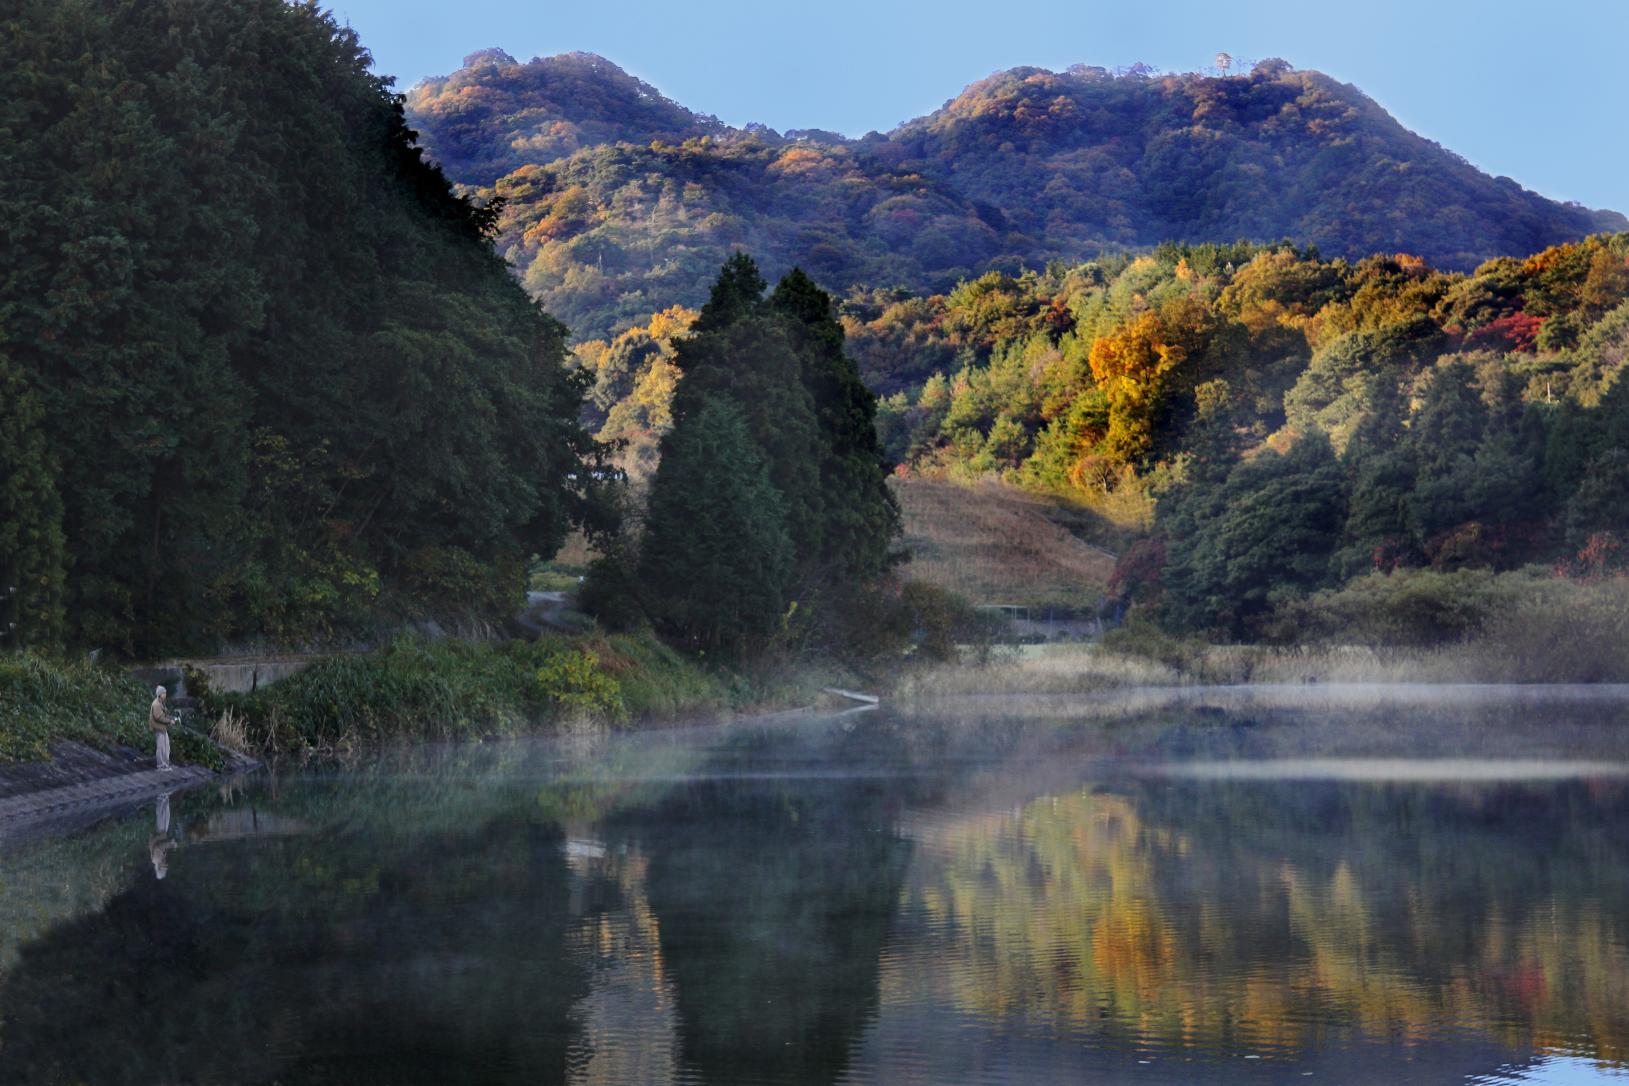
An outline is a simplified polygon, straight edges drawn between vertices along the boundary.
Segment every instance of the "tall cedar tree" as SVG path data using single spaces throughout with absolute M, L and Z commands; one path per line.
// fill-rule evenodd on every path
M 21 646 L 52 646 L 62 639 L 64 616 L 65 543 L 62 530 L 62 503 L 54 482 L 55 471 L 40 423 L 42 413 L 20 370 L 10 362 L 0 341 L 0 650 Z
M 738 405 L 727 397 L 714 397 L 681 419 L 662 441 L 660 466 L 652 482 L 639 579 L 648 597 L 647 609 L 661 631 L 691 646 L 736 657 L 772 635 L 780 619 L 793 568 L 793 548 L 781 499 Z
M 427 596 L 505 606 L 526 555 L 552 552 L 563 536 L 588 440 L 575 422 L 579 391 L 564 371 L 564 330 L 526 298 L 486 239 L 496 217 L 454 195 L 445 177 L 421 157 L 398 104 L 355 36 L 313 4 L 262 0 L 116 0 L 103 4 L 21 0 L 0 17 L 0 66 L 10 77 L 0 110 L 9 163 L 0 174 L 0 231 L 9 241 L 0 280 L 0 317 L 15 361 L 40 401 L 64 501 L 72 640 L 142 653 L 248 635 L 298 641 L 367 620 L 377 598 L 416 608 Z
M 804 384 L 813 399 L 821 438 L 820 486 L 824 516 L 821 563 L 829 577 L 849 583 L 874 579 L 888 567 L 892 542 L 900 531 L 900 515 L 894 496 L 887 486 L 884 457 L 876 428 L 876 398 L 861 379 L 856 362 L 845 352 L 843 332 L 834 315 L 833 299 L 797 268 L 779 282 L 769 301 L 774 310 L 791 319 L 802 360 Z
M 767 467 L 770 480 L 780 494 L 788 531 L 793 544 L 798 580 L 810 587 L 824 551 L 825 511 L 821 484 L 822 436 L 814 402 L 804 380 L 804 361 L 791 323 L 763 301 L 765 284 L 751 258 L 739 252 L 725 265 L 693 332 L 677 345 L 676 362 L 683 375 L 674 396 L 673 415 L 676 428 L 706 404 L 723 397 L 736 405 Z

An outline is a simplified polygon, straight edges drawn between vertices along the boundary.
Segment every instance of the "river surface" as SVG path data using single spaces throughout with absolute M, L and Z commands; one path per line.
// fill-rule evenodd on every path
M 914 714 L 879 711 L 394 753 L 344 768 L 304 768 L 178 795 L 73 836 L 40 841 L 0 858 L 0 1081 L 55 1083 L 1349 1083 L 1629 1083 L 1629 691 L 1303 688 L 1130 693 L 1099 699 L 970 699 Z

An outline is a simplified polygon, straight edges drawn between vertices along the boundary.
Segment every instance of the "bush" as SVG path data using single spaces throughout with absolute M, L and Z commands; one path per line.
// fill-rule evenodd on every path
M 146 719 L 152 691 L 123 670 L 84 659 L 70 660 L 24 652 L 18 655 L 0 656 L 0 762 L 47 759 L 51 742 L 71 741 L 108 751 L 121 745 L 145 752 L 152 750 L 152 735 Z M 218 768 L 223 762 L 218 750 L 198 736 L 176 727 L 171 733 L 174 761 Z
M 535 672 L 536 681 L 559 708 L 579 711 L 595 715 L 618 717 L 626 714 L 618 682 L 602 669 L 599 657 L 585 649 L 562 648 L 549 654 Z
M 1305 644 L 1342 644 L 1407 650 L 1416 657 L 1429 649 L 1451 651 L 1454 659 L 1442 662 L 1464 680 L 1536 682 L 1629 681 L 1629 577 L 1609 577 L 1596 582 L 1573 581 L 1537 567 L 1511 572 L 1406 570 L 1357 578 L 1343 587 L 1281 604 L 1272 624 L 1282 640 Z
M 647 635 L 572 639 L 551 635 L 531 641 L 475 642 L 400 637 L 376 654 L 328 658 L 287 679 L 247 695 L 205 695 L 206 708 L 214 717 L 229 711 L 242 718 L 249 741 L 266 751 L 336 750 L 414 740 L 473 739 L 513 736 L 583 713 L 610 720 L 727 708 L 732 702 L 729 686 Z
M 1172 636 L 1150 621 L 1142 611 L 1133 611 L 1124 623 L 1106 632 L 1098 642 L 1104 654 L 1117 654 L 1156 663 L 1181 674 L 1192 670 L 1202 651 L 1197 643 Z
M 1380 647 L 1419 647 L 1463 640 L 1479 635 L 1494 615 L 1530 609 L 1548 597 L 1568 595 L 1577 587 L 1544 571 L 1532 570 L 1500 575 L 1487 570 L 1434 571 L 1430 570 L 1401 570 L 1358 577 L 1339 588 L 1321 591 L 1306 597 L 1280 601 L 1267 628 L 1274 640 L 1303 643 L 1354 643 Z
M 598 652 L 603 665 L 617 680 L 625 713 L 630 717 L 669 717 L 689 712 L 720 711 L 730 707 L 734 700 L 730 686 L 715 674 L 705 670 L 646 633 L 640 636 L 614 635 L 608 638 Z

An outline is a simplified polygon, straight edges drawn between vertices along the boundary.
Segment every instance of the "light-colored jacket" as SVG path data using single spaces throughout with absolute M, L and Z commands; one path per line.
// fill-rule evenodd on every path
M 154 732 L 167 732 L 168 726 L 174 722 L 172 717 L 166 711 L 163 699 L 155 698 L 151 704 L 150 711 L 150 726 Z

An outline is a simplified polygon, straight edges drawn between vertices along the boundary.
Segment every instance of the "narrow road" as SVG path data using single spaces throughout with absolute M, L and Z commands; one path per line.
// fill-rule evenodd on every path
M 561 614 L 567 607 L 569 601 L 564 591 L 527 591 L 527 608 L 515 617 L 520 625 L 532 632 L 540 634 L 552 629 L 572 633 L 581 632 L 580 628 L 563 620 Z

